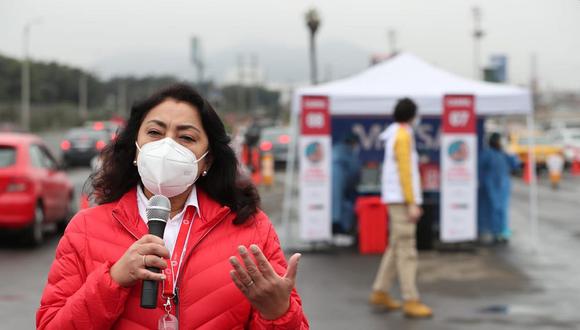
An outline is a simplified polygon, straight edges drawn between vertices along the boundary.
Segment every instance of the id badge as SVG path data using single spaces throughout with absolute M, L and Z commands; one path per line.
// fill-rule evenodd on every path
M 159 320 L 158 325 L 158 329 L 161 330 L 178 330 L 178 320 L 174 315 L 170 314 L 164 314 Z

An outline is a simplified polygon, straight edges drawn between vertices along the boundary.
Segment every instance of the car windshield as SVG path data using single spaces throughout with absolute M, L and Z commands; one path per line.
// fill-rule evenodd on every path
M 261 136 L 262 140 L 277 141 L 279 136 L 284 135 L 289 135 L 289 130 L 286 128 L 280 127 L 282 128 L 267 128 L 262 131 Z
M 541 136 L 543 137 L 534 137 L 533 141 L 535 145 L 548 145 L 550 144 L 550 140 L 548 138 Z M 519 137 L 518 143 L 521 145 L 530 145 L 532 142 L 532 137 L 521 137 L 520 139 Z
M 11 166 L 15 164 L 16 158 L 16 151 L 14 147 L 6 146 L 0 146 L 0 168 L 3 168 Z
M 108 135 L 106 132 L 102 131 L 84 130 L 85 129 L 81 130 L 74 130 L 70 131 L 67 135 L 67 139 L 73 140 L 84 139 L 99 139 L 108 140 Z

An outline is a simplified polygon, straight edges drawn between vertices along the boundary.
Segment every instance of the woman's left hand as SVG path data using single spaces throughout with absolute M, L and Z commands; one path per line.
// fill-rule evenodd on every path
M 257 266 L 251 258 L 247 249 L 243 246 L 239 246 L 238 249 L 244 265 L 243 267 L 236 256 L 229 257 L 234 270 L 229 271 L 233 281 L 238 288 L 247 298 L 254 308 L 258 310 L 265 319 L 271 320 L 276 319 L 285 314 L 290 305 L 290 296 L 295 284 L 298 262 L 301 255 L 296 253 L 289 259 L 287 272 L 284 276 L 280 276 L 276 273 L 271 265 L 257 245 L 251 245 L 250 250 L 257 262 Z

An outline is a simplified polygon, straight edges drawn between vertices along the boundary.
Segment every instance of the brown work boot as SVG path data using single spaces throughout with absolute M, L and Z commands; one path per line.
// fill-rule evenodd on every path
M 398 301 L 392 298 L 389 294 L 379 291 L 373 291 L 370 296 L 369 299 L 370 304 L 377 306 L 385 307 L 389 310 L 396 310 L 401 308 L 401 303 Z
M 404 302 L 403 311 L 405 316 L 411 318 L 429 318 L 433 316 L 433 312 L 429 307 L 422 303 L 418 300 L 409 300 Z

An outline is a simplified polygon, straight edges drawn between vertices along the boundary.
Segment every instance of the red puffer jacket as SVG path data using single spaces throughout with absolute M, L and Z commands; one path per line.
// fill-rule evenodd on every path
M 164 312 L 160 299 L 157 309 L 140 309 L 141 283 L 130 288 L 122 288 L 110 278 L 109 269 L 136 240 L 146 234 L 148 230 L 138 213 L 135 188 L 123 196 L 118 202 L 106 204 L 79 212 L 72 220 L 59 244 L 37 314 L 37 329 L 157 329 L 157 322 Z M 303 312 L 300 297 L 293 291 L 289 310 L 281 318 L 271 321 L 263 319 L 236 287 L 228 274 L 232 268 L 228 261 L 229 256 L 237 255 L 237 245 L 258 244 L 279 275 L 286 271 L 286 262 L 273 226 L 265 214 L 260 212 L 244 225 L 236 226 L 232 222 L 235 216 L 228 207 L 221 206 L 198 189 L 198 200 L 202 216 L 195 219 L 179 279 L 179 304 L 177 308 L 180 329 L 309 329 L 308 322 Z

